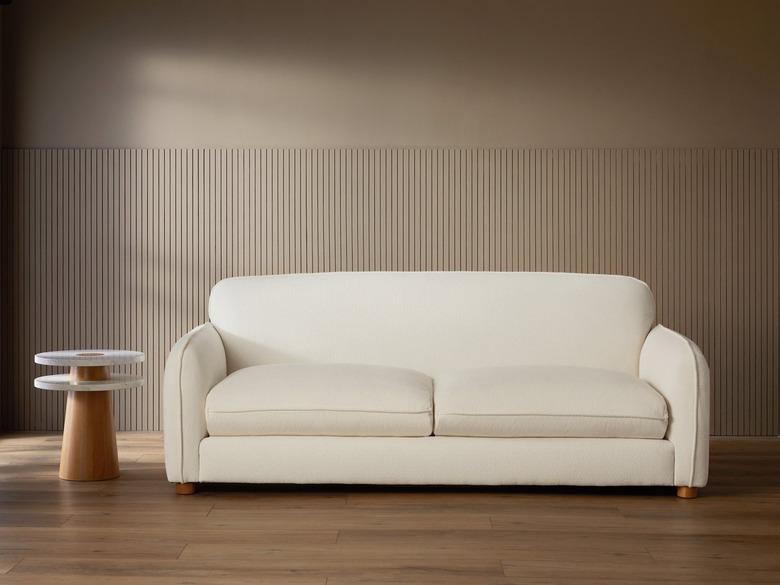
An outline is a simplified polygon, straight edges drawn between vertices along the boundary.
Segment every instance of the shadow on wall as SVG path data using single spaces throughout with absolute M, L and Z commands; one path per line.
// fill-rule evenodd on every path
M 14 63 L 10 137 L 17 146 L 429 145 L 434 144 L 497 145 L 752 145 L 776 143 L 780 122 L 773 112 L 780 95 L 780 77 L 773 61 L 780 47 L 773 25 L 780 16 L 780 4 L 766 0 L 714 4 L 705 1 L 628 3 L 612 0 L 585 3 L 569 1 L 442 0 L 389 2 L 352 0 L 269 2 L 196 0 L 183 5 L 142 0 L 125 5 L 88 0 L 71 0 L 57 3 L 29 0 L 6 7 L 6 29 Z

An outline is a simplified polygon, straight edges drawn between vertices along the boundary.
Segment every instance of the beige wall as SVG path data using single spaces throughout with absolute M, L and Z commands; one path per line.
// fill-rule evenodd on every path
M 504 0 L 288 0 L 280 1 L 232 0 L 19 0 L 4 9 L 15 66 L 10 73 L 6 144 L 21 146 L 204 146 L 307 145 L 760 146 L 780 144 L 780 76 L 778 72 L 780 3 L 775 0 Z
M 0 417 L 10 429 L 56 429 L 62 425 L 63 397 L 34 390 L 32 354 L 45 349 L 96 346 L 134 347 L 147 353 L 145 390 L 117 395 L 116 416 L 121 429 L 159 429 L 161 371 L 173 339 L 204 318 L 210 285 L 227 275 L 322 270 L 560 270 L 633 274 L 648 281 L 657 294 L 660 320 L 699 341 L 714 370 L 713 433 L 732 435 L 771 435 L 780 432 L 779 298 L 780 147 L 779 2 L 678 0 L 354 1 L 18 0 L 2 9 L 4 145 L 2 164 L 2 201 L 11 223 L 0 244 L 11 278 L 0 297 L 13 362 L 0 379 Z M 458 145 L 457 149 L 398 149 L 400 145 Z M 267 145 L 296 147 L 289 149 L 255 149 Z

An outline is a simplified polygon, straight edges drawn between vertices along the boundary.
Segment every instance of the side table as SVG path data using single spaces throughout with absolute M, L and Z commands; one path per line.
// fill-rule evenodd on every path
M 40 353 L 35 355 L 35 362 L 41 365 L 70 367 L 70 373 L 49 375 L 36 378 L 34 382 L 35 387 L 43 390 L 68 391 L 59 474 L 60 479 L 79 481 L 89 481 L 113 479 L 119 476 L 119 469 L 113 416 L 111 391 L 143 386 L 143 377 L 126 374 L 113 373 L 109 370 L 110 366 L 144 362 L 144 353 L 136 351 L 110 350 L 73 350 Z

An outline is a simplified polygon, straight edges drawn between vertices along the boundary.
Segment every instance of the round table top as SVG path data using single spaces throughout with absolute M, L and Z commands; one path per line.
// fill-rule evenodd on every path
M 51 366 L 106 366 L 138 363 L 144 361 L 144 353 L 137 351 L 102 349 L 86 349 L 82 350 L 72 350 L 54 351 L 35 354 L 35 363 Z
M 101 391 L 130 389 L 143 386 L 143 378 L 135 375 L 113 373 L 110 379 L 95 381 L 72 381 L 69 374 L 59 374 L 43 376 L 39 377 L 34 380 L 34 386 L 42 390 L 63 391 Z

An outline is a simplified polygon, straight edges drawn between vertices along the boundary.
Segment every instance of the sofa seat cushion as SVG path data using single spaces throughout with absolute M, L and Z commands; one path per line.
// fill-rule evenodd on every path
M 234 372 L 210 390 L 206 402 L 207 432 L 213 436 L 248 435 L 386 436 L 410 437 L 429 436 L 432 432 L 433 418 L 431 377 L 412 370 L 366 365 L 334 364 L 274 364 L 248 367 Z
M 435 380 L 435 435 L 479 437 L 568 437 L 661 439 L 665 435 L 668 417 L 665 399 L 649 384 L 629 374 L 591 368 L 544 366 L 481 368 L 441 376 Z

